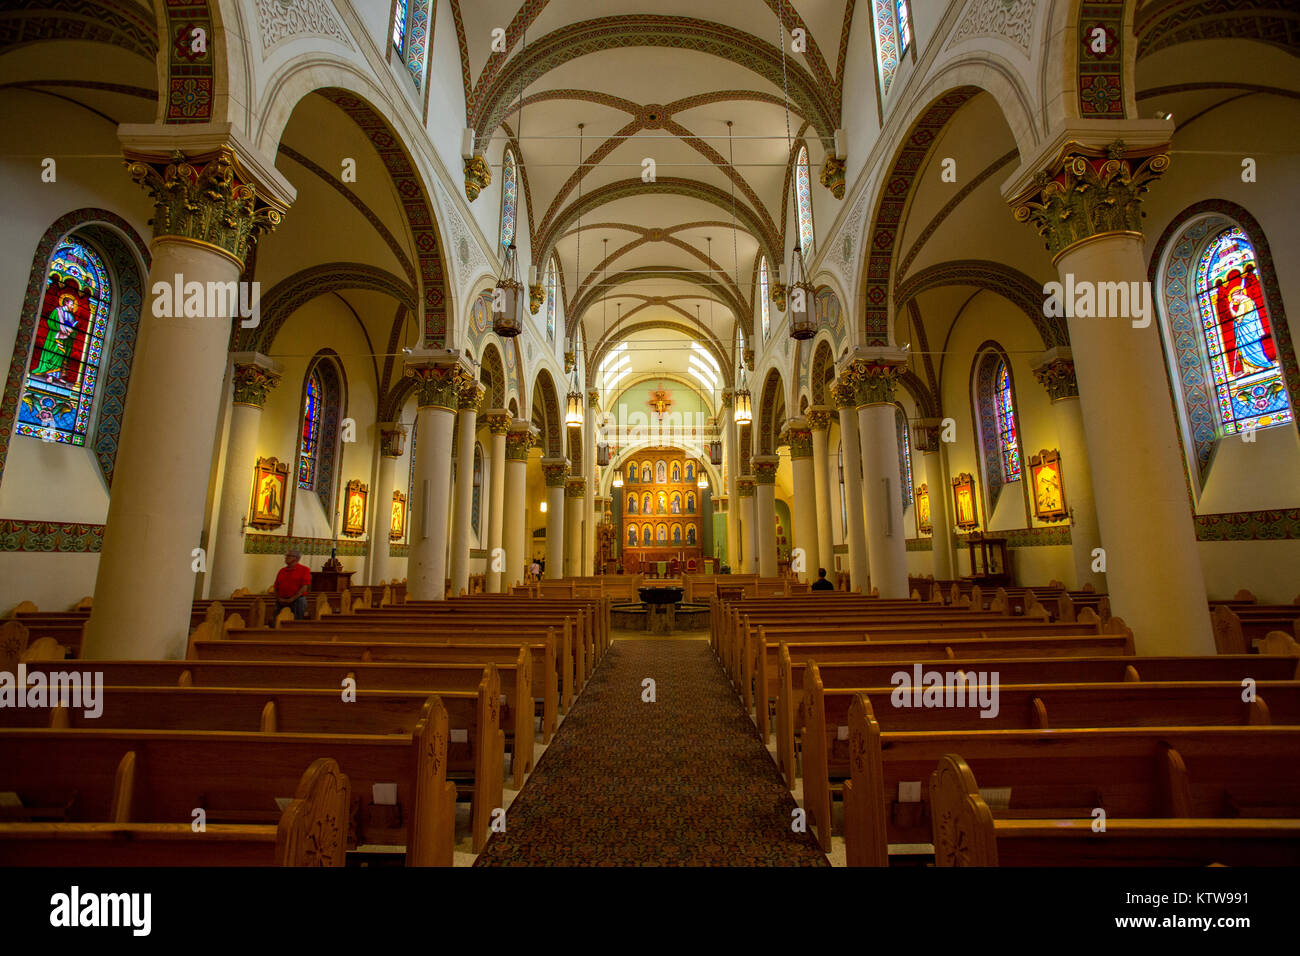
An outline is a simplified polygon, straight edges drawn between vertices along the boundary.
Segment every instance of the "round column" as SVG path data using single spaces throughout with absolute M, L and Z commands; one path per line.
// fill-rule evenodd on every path
M 499 593 L 503 591 L 502 585 L 504 565 L 503 530 L 503 509 L 506 466 L 505 461 L 506 440 L 511 420 L 508 412 L 502 408 L 486 411 L 484 419 L 491 436 L 488 478 L 489 491 L 487 517 L 487 568 L 484 587 L 488 593 Z
M 856 391 L 853 385 L 841 377 L 832 388 L 839 414 L 841 430 L 841 449 L 844 477 L 848 532 L 848 542 L 851 589 L 863 594 L 868 594 L 869 567 L 864 518 L 862 510 L 862 490 L 858 422 L 855 399 Z
M 743 476 L 737 479 L 737 499 L 738 547 L 736 562 L 736 573 L 756 573 L 754 540 L 756 536 L 754 517 L 755 485 L 753 477 Z
M 406 428 L 398 422 L 379 423 L 379 465 L 373 505 L 371 511 L 369 584 L 376 587 L 381 581 L 390 582 L 393 576 L 390 548 L 392 508 L 399 504 L 405 513 L 410 511 L 405 491 L 400 490 L 396 481 L 396 463 L 405 450 Z
M 804 550 L 804 569 L 797 573 L 800 581 L 816 580 L 820 558 L 817 484 L 813 450 L 813 433 L 805 419 L 795 419 L 788 424 L 788 434 L 793 476 L 793 517 L 794 546 Z
M 757 529 L 757 556 L 758 572 L 761 577 L 772 578 L 777 576 L 777 559 L 775 525 L 775 481 L 780 457 L 773 455 L 764 455 L 753 458 L 755 489 L 754 505 Z
M 1209 618 L 1206 591 L 1160 337 L 1155 322 L 1141 231 L 1140 197 L 1154 178 L 1168 166 L 1167 145 L 1133 151 L 1118 142 L 1104 148 L 1075 147 L 1047 167 L 1047 180 L 1037 180 L 1019 198 L 1016 219 L 1034 223 L 1047 241 L 1061 280 L 1055 299 L 1067 322 L 1087 448 L 1101 451 L 1089 459 L 1112 610 L 1132 628 L 1139 654 L 1214 654 L 1215 644 Z M 1119 314 L 1100 315 L 1102 302 L 1115 303 Z M 1118 288 L 1130 293 L 1120 300 Z M 1054 309 L 1049 298 L 1044 312 Z
M 871 584 L 881 598 L 905 598 L 909 595 L 896 418 L 894 399 L 895 384 L 905 360 L 897 349 L 860 349 L 846 371 L 857 392 L 859 438 L 862 456 L 863 491 L 868 559 L 871 570 Z
M 1095 549 L 1102 547 L 1087 444 L 1072 354 L 1068 348 L 1056 348 L 1045 354 L 1043 362 L 1034 369 L 1035 375 L 1047 390 L 1052 403 L 1060 448 L 1059 464 L 1065 505 L 1068 509 L 1075 575 L 1072 584 L 1078 590 L 1089 584 L 1098 592 L 1107 592 L 1106 574 L 1093 571 Z
M 566 534 L 566 512 L 565 485 L 570 465 L 567 459 L 543 459 L 541 465 L 546 488 L 547 511 L 546 516 L 547 540 L 545 577 L 557 580 L 570 572 L 566 557 L 574 542 Z
M 536 432 L 526 420 L 514 420 L 506 437 L 505 454 L 505 479 L 503 509 L 503 525 L 504 561 L 502 590 L 508 594 L 513 585 L 524 582 L 526 564 L 529 559 L 526 549 L 526 520 L 527 490 L 526 471 L 529 452 L 536 443 Z
M 249 585 L 244 581 L 244 528 L 253 518 L 250 508 L 250 478 L 255 463 L 262 409 L 269 391 L 279 383 L 280 375 L 272 360 L 256 353 L 236 353 L 232 372 L 234 399 L 230 417 L 220 503 L 213 544 L 210 596 L 217 599 L 228 597 L 235 590 Z M 288 481 L 287 477 L 281 493 L 287 494 Z M 280 463 L 275 459 L 271 459 L 272 467 Z
M 834 544 L 832 524 L 832 503 L 839 497 L 832 494 L 828 454 L 828 441 L 832 410 L 824 406 L 813 406 L 806 412 L 806 419 L 811 430 L 816 510 L 818 553 L 818 567 L 825 568 L 833 580 L 834 569 Z
M 407 588 L 407 593 L 415 600 L 440 600 L 446 597 L 452 440 L 459 392 L 474 379 L 456 357 L 441 352 L 428 357 L 417 354 L 407 360 L 405 375 L 415 379 L 417 384 L 417 436 Z
M 454 496 L 455 502 L 451 560 L 452 596 L 468 591 L 470 571 L 470 554 L 472 539 L 473 467 L 478 412 L 486 392 L 478 381 L 468 380 L 460 390 L 457 397 L 457 440 L 458 456 Z
M 956 576 L 953 563 L 952 530 L 948 491 L 950 487 L 940 435 L 941 419 L 922 419 L 913 425 L 912 434 L 914 447 L 921 452 L 926 476 L 925 489 L 928 495 L 931 521 L 932 573 L 937 581 L 953 580 Z
M 170 161 L 146 154 L 129 162 L 129 173 L 155 200 L 147 301 L 141 311 L 137 348 L 124 412 L 90 619 L 86 625 L 82 653 L 84 658 L 180 658 L 185 655 L 196 575 L 206 571 L 207 556 L 199 549 L 212 461 L 212 439 L 220 413 L 232 323 L 242 293 L 254 304 L 261 289 L 241 287 L 238 280 L 255 239 L 277 225 L 293 191 L 271 165 L 246 157 L 258 167 L 260 182 L 255 186 L 227 146 L 213 152 Z M 166 157 L 186 144 L 175 138 L 159 151 Z M 247 474 L 236 482 L 248 489 Z
M 587 392 L 587 403 L 584 415 L 583 438 L 583 467 L 584 487 L 583 524 L 578 530 L 581 560 L 580 576 L 595 575 L 595 496 L 597 488 L 596 441 L 596 419 L 600 412 L 598 390 L 592 389 Z
M 587 481 L 582 478 L 569 478 L 556 489 L 561 508 L 556 514 L 563 514 L 567 522 L 568 557 L 564 567 L 565 575 L 571 577 L 581 576 L 583 565 L 583 521 L 587 498 Z
M 740 552 L 740 511 L 737 484 L 739 473 L 739 456 L 733 406 L 734 402 L 734 390 L 728 389 L 723 392 L 721 407 L 721 438 L 724 448 L 725 493 L 727 501 L 726 523 L 727 539 L 726 563 L 737 572 L 741 571 L 742 560 Z

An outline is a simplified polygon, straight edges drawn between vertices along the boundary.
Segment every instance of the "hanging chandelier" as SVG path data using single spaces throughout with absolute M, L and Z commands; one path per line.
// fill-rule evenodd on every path
M 522 333 L 522 318 L 524 310 L 524 287 L 521 281 L 516 247 L 512 237 L 493 296 L 494 330 L 499 337 L 510 338 L 516 337 Z M 518 98 L 518 135 L 522 144 L 522 95 L 525 71 L 521 71 Z M 526 24 L 523 33 L 523 44 L 521 56 L 526 63 Z
M 734 417 L 737 425 L 747 425 L 752 423 L 752 411 L 751 396 L 746 384 L 743 364 L 742 363 L 739 387 L 735 393 L 735 406 Z
M 789 320 L 789 336 L 797 341 L 813 338 L 816 330 L 810 318 L 810 311 L 813 289 L 808 279 L 800 242 L 796 241 L 788 274 L 784 262 L 779 267 L 779 282 L 787 291 L 787 313 Z M 778 28 L 782 61 L 783 85 L 788 158 L 793 154 L 793 145 L 790 131 L 788 78 L 786 66 L 784 35 L 784 2 L 778 3 Z M 792 176 L 790 182 L 797 188 L 797 176 Z
M 708 442 L 709 459 L 711 464 L 715 466 L 720 466 L 723 462 L 722 442 L 716 439 Z
M 624 482 L 621 470 L 615 471 L 611 484 L 613 488 L 623 488 Z
M 702 491 L 707 490 L 709 486 L 709 482 L 707 476 L 701 467 L 697 483 L 697 487 Z
M 576 357 L 576 340 L 574 346 L 575 359 L 571 377 L 570 390 L 566 398 L 565 425 L 572 428 L 580 428 L 583 424 L 583 397 L 579 388 Z M 579 175 L 579 210 L 575 264 L 575 291 L 579 288 L 580 277 L 581 235 L 582 231 L 581 215 L 582 177 Z M 585 124 L 579 123 L 579 167 L 581 170 L 583 159 L 582 137 Z
M 575 364 L 571 380 L 571 389 L 567 395 L 566 402 L 565 425 L 569 427 L 581 427 L 583 423 L 582 395 L 579 390 L 577 369 Z
M 739 385 L 734 394 L 735 403 L 734 418 L 737 425 L 746 425 L 752 423 L 752 411 L 750 394 L 745 384 L 745 362 L 742 345 L 742 354 L 738 356 L 740 369 Z M 739 272 L 739 260 L 737 244 L 737 221 L 734 177 L 731 182 L 731 193 L 733 237 L 733 262 L 736 272 L 736 288 L 740 289 Z M 734 170 L 734 148 L 732 122 L 728 120 L 729 164 Z M 735 322 L 740 325 L 740 315 L 735 315 Z M 743 326 L 740 327 L 740 337 L 743 341 Z M 719 450 L 718 460 L 715 464 L 720 463 L 721 455 Z

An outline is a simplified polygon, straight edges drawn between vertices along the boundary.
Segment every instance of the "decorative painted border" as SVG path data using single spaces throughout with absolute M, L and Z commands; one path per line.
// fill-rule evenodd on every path
M 166 37 L 160 38 L 168 46 L 168 68 L 165 121 L 169 124 L 205 123 L 211 120 L 215 87 L 214 51 L 218 48 L 219 39 L 207 0 L 165 0 L 163 15 L 166 25 Z M 191 48 L 194 29 L 203 29 L 207 39 L 206 52 L 196 52 Z
M 246 532 L 244 536 L 244 554 L 283 554 L 291 547 L 297 549 L 304 555 L 329 555 L 334 548 L 339 556 L 367 556 L 370 542 L 340 539 L 302 537 L 285 535 L 261 534 Z
M 1123 21 L 1126 0 L 1089 0 L 1081 5 L 1077 25 L 1077 90 L 1079 115 L 1085 118 L 1108 117 L 1124 117 L 1124 78 Z M 1092 34 L 1098 27 L 1105 31 L 1105 53 L 1094 52 Z
M 1300 540 L 1300 508 L 1264 511 L 1196 515 L 1194 521 L 1197 541 Z
M 150 262 L 149 248 L 128 222 L 110 211 L 89 207 L 65 214 L 53 223 L 39 241 L 33 259 L 0 412 L 0 474 L 2 478 L 17 415 L 18 402 L 29 359 L 49 261 L 59 240 L 77 229 L 91 241 L 108 261 L 116 289 L 108 351 L 103 361 L 102 393 L 97 399 L 99 406 L 92 447 L 106 482 L 111 486 L 122 416 L 133 359 L 142 300 L 141 262 L 146 273 Z
M 31 521 L 20 519 L 0 519 L 0 552 L 56 553 L 100 553 L 105 526 L 101 524 L 92 524 Z
M 1072 543 L 1070 526 L 1059 526 L 1057 527 L 1038 527 L 989 531 L 981 531 L 987 537 L 1005 537 L 1010 548 L 1018 548 L 1042 546 L 1067 546 Z M 971 535 L 959 534 L 954 535 L 955 547 L 968 547 L 967 540 Z

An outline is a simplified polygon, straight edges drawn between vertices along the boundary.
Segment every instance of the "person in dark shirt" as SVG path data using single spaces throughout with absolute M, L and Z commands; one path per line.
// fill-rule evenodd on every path
M 834 590 L 833 584 L 826 577 L 827 573 L 825 568 L 819 568 L 818 573 L 818 578 L 810 587 L 811 590 Z
M 275 583 L 276 615 L 282 609 L 287 607 L 291 609 L 296 620 L 307 619 L 307 604 L 306 597 L 311 585 L 311 572 L 306 566 L 300 563 L 300 551 L 290 550 L 285 553 L 285 567 L 278 571 Z

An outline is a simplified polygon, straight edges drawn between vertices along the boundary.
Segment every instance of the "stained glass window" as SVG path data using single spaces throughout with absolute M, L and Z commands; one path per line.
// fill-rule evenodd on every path
M 910 47 L 911 43 L 910 0 L 896 0 L 898 31 L 900 55 Z
M 514 241 L 518 193 L 516 160 L 512 151 L 507 149 L 503 160 L 502 199 L 500 231 L 500 243 L 503 251 Z
M 1018 436 L 1008 368 L 1005 362 L 1001 362 L 995 374 L 995 398 L 999 447 L 1006 481 L 1011 482 L 1021 480 L 1021 469 Z
M 813 252 L 814 235 L 808 153 L 806 147 L 801 147 L 796 163 L 796 192 L 798 208 L 798 222 L 800 247 L 805 262 L 811 259 Z
M 416 87 L 419 88 L 423 80 L 426 55 L 429 38 L 430 0 L 410 0 L 410 17 L 406 47 L 405 60 L 414 77 Z M 409 0 L 399 0 L 404 7 Z
M 906 414 L 900 406 L 896 406 L 897 443 L 899 451 L 899 460 L 900 480 L 902 484 L 902 497 L 904 510 L 911 505 L 913 498 L 913 487 L 912 464 L 908 424 Z
M 557 277 L 553 259 L 548 265 L 546 279 L 547 298 L 546 303 L 546 325 L 548 341 L 554 342 L 555 336 L 555 326 L 557 297 Z
M 393 27 L 393 34 L 392 39 L 393 45 L 399 54 L 405 56 L 405 40 L 407 16 L 407 0 L 396 0 L 396 9 Z
M 483 475 L 483 457 L 481 445 L 476 444 L 474 449 L 473 472 L 473 485 L 471 515 L 471 522 L 475 534 L 480 536 L 481 502 Z
M 900 58 L 900 49 L 895 21 L 895 0 L 872 0 L 876 43 L 876 51 L 882 98 L 887 92 L 896 72 Z M 910 33 L 910 17 L 908 27 Z
M 1293 417 L 1271 329 L 1270 318 L 1260 283 L 1254 249 L 1242 229 L 1234 226 L 1219 233 L 1201 256 L 1196 277 L 1197 300 L 1219 417 L 1225 434 L 1233 434 L 1251 427 L 1270 427 L 1291 421 Z
M 320 439 L 323 398 L 323 386 L 318 372 L 313 371 L 308 380 L 304 405 L 300 441 L 298 479 L 299 487 L 310 490 L 314 487 Z
M 761 322 L 762 340 L 766 342 L 769 335 L 770 318 L 769 307 L 769 293 L 767 259 L 763 257 L 760 262 L 760 271 L 759 280 L 760 284 L 759 293 L 761 305 Z
M 46 274 L 46 284 L 33 334 L 33 347 L 27 368 L 16 426 L 18 433 L 50 442 L 84 446 L 89 426 L 96 384 L 110 312 L 112 292 L 107 272 L 99 255 L 87 245 L 74 239 L 66 239 L 56 247 Z

